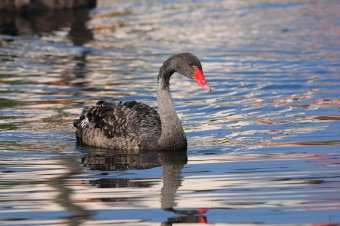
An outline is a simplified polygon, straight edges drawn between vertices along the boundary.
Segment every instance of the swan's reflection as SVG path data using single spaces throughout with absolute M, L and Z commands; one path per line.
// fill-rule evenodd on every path
M 187 156 L 186 152 L 146 152 L 140 153 L 132 151 L 126 152 L 119 152 L 107 149 L 86 146 L 87 153 L 82 157 L 82 163 L 88 170 L 113 171 L 132 170 L 147 169 L 159 166 L 163 166 L 163 185 L 161 191 L 161 196 L 160 200 L 162 209 L 169 211 L 182 216 L 168 218 L 166 222 L 163 222 L 163 225 L 171 225 L 174 223 L 186 222 L 187 223 L 207 223 L 207 218 L 198 214 L 207 213 L 208 209 L 190 209 L 180 210 L 176 209 L 175 195 L 182 182 L 181 174 L 183 168 L 187 162 Z M 151 187 L 154 182 L 132 180 L 127 178 L 111 178 L 109 179 L 102 179 L 90 181 L 90 184 L 95 185 L 99 188 L 136 187 Z M 106 175 L 104 171 L 102 175 Z M 108 201 L 106 199 L 102 201 Z

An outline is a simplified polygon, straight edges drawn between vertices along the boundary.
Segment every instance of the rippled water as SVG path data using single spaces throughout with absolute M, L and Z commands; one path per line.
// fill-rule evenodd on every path
M 110 1 L 98 1 L 97 7 L 91 10 L 53 11 L 31 14 L 9 13 L 1 12 L 0 22 L 0 225 L 123 225 L 164 225 L 197 223 L 226 224 L 273 224 L 340 225 L 339 203 L 340 167 L 339 155 L 340 147 L 340 38 L 340 1 L 300 1 L 294 0 L 270 1 Z M 213 90 L 210 94 L 182 76 L 174 75 L 170 81 L 174 104 L 189 140 L 188 153 L 118 153 L 107 150 L 76 146 L 72 123 L 84 106 L 91 105 L 102 99 L 113 101 L 137 100 L 156 107 L 156 76 L 161 63 L 173 54 L 190 51 L 201 59 L 205 75 Z

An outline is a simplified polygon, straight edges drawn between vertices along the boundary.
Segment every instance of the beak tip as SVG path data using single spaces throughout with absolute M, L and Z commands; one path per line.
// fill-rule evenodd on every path
M 211 90 L 210 86 L 206 84 L 206 85 L 203 86 L 203 87 L 206 91 L 211 92 Z

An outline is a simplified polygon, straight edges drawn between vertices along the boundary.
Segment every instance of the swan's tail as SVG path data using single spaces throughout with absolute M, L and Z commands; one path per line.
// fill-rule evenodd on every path
M 75 120 L 74 121 L 73 125 L 75 126 L 73 127 L 79 128 L 77 129 L 84 128 L 85 125 L 89 122 L 88 117 L 87 117 L 90 112 L 91 112 L 93 107 L 85 107 L 82 112 L 79 119 Z
M 82 138 L 83 130 L 89 122 L 89 117 L 93 109 L 93 107 L 85 107 L 82 112 L 79 118 L 79 119 L 74 120 L 73 126 L 77 128 L 76 135 L 77 143 L 82 143 Z

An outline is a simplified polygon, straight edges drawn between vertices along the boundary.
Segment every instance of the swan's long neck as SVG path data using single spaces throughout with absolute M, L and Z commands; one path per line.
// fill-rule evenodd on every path
M 159 73 L 158 80 L 157 99 L 159 112 L 161 121 L 162 131 L 161 136 L 158 142 L 159 145 L 162 150 L 182 150 L 187 149 L 187 143 L 186 136 L 180 122 L 176 112 L 172 103 L 169 87 L 169 82 L 171 75 L 175 72 L 172 70 L 163 70 L 164 64 Z

